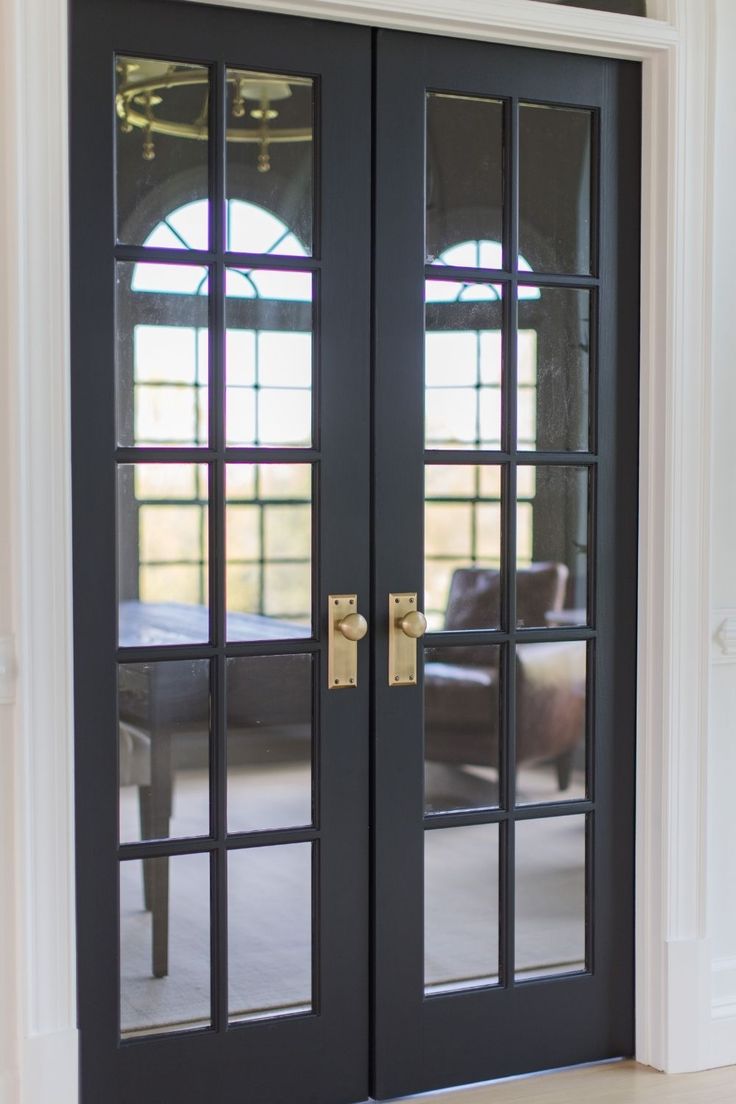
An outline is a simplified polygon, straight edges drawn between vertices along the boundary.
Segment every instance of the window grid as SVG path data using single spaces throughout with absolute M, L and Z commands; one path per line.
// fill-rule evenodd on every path
M 527 566 L 525 551 L 533 556 L 533 513 L 529 526 L 529 549 L 517 548 L 518 507 L 534 512 L 534 487 L 528 485 L 529 460 L 534 459 L 536 465 L 561 461 L 537 454 L 536 427 L 527 416 L 536 403 L 536 370 L 525 380 L 521 362 L 523 332 L 519 324 L 530 317 L 520 310 L 522 300 L 530 297 L 526 270 L 519 255 L 519 101 L 515 96 L 505 101 L 504 132 L 504 194 L 503 213 L 505 270 L 480 269 L 469 277 L 475 286 L 496 279 L 503 283 L 503 331 L 505 335 L 503 386 L 507 389 L 502 411 L 502 447 L 498 458 L 474 458 L 472 444 L 452 445 L 454 465 L 500 463 L 504 466 L 503 497 L 501 504 L 503 537 L 501 546 L 502 600 L 507 638 L 502 647 L 502 721 L 499 731 L 499 808 L 476 808 L 459 812 L 425 813 L 425 829 L 446 829 L 463 824 L 500 823 L 502 829 L 499 875 L 499 985 L 512 988 L 517 982 L 515 971 L 515 871 L 515 822 L 520 819 L 586 813 L 585 877 L 588 888 L 592 882 L 590 837 L 593 809 L 591 800 L 570 801 L 556 805 L 518 807 L 516 791 L 517 649 L 517 568 Z M 577 287 L 592 287 L 597 277 L 583 275 L 572 280 L 559 276 L 544 277 L 551 287 L 559 281 Z M 593 969 L 589 894 L 585 914 L 586 935 L 585 970 Z M 494 641 L 494 630 L 480 627 L 473 634 L 473 647 Z M 586 774 L 592 761 L 589 713 L 587 725 Z M 425 279 L 437 279 L 438 269 L 425 264 Z M 425 463 L 441 463 L 437 444 Z M 455 268 L 455 279 L 468 280 L 469 270 Z M 584 463 L 588 470 L 595 470 L 596 457 L 593 452 Z M 425 563 L 430 570 L 434 557 L 429 549 L 425 549 Z M 542 629 L 539 638 L 554 637 L 554 630 Z M 594 686 L 594 672 L 588 668 L 588 689 Z M 591 235 L 591 255 L 596 256 L 595 230 Z M 463 645 L 463 632 L 457 632 L 457 645 Z M 433 637 L 425 638 L 425 647 L 433 647 Z M 469 550 L 471 556 L 478 554 L 474 543 Z M 439 301 L 449 302 L 449 296 L 442 294 Z M 591 425 L 591 444 L 597 438 Z M 543 298 L 543 287 L 533 297 Z M 579 630 L 587 632 L 594 641 L 594 630 Z M 598 225 L 594 217 L 590 218 L 593 229 Z M 592 536 L 590 515 L 587 529 Z M 429 507 L 435 501 L 427 495 Z M 428 439 L 425 448 L 434 447 Z

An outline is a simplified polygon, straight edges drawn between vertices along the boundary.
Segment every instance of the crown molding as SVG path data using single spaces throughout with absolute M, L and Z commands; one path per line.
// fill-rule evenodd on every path
M 676 0 L 659 0 L 659 14 L 668 13 L 668 18 L 648 18 L 596 11 L 591 9 L 562 7 L 537 0 L 371 0 L 248 0 L 247 7 L 255 10 L 356 23 L 370 26 L 492 41 L 507 44 L 642 60 L 657 51 L 670 49 L 678 40 Z M 243 0 L 212 0 L 221 7 L 244 8 Z

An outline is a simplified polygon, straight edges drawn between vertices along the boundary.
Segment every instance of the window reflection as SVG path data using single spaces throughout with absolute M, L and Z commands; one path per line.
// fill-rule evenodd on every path
M 228 856 L 228 1000 L 230 1021 L 261 1019 L 268 1016 L 304 1013 L 312 1009 L 313 940 L 312 843 L 296 843 L 229 851 Z
M 208 1027 L 211 1018 L 210 985 L 210 861 L 207 854 L 186 854 L 120 862 L 120 1027 L 123 1038 Z
M 427 465 L 425 472 L 425 611 L 430 629 L 498 628 L 500 624 L 501 501 L 501 468 L 496 466 L 448 465 Z
M 118 467 L 118 564 L 119 635 L 122 646 L 203 642 L 209 639 L 208 608 L 208 478 L 206 465 L 180 464 L 123 464 Z
M 428 448 L 474 448 L 499 449 L 501 442 L 501 391 L 502 379 L 501 286 L 486 284 L 464 284 L 451 281 L 430 280 L 426 289 L 425 388 L 426 443 Z
M 226 185 L 228 204 L 226 239 L 228 251 L 304 256 L 312 252 L 314 181 L 314 137 L 315 121 L 314 86 L 311 78 L 228 68 L 226 115 L 227 122 Z M 246 212 L 250 205 L 273 213 L 255 220 Z
M 209 661 L 198 659 L 120 665 L 118 671 L 120 830 L 120 842 L 208 835 L 210 822 L 209 795 L 210 714 L 211 710 Z
M 426 648 L 425 654 L 424 679 L 425 713 L 425 811 L 431 813 L 466 808 L 496 807 L 499 802 L 498 779 L 502 691 L 501 648 L 496 646 Z
M 515 967 L 517 980 L 522 981 L 540 977 L 580 972 L 586 969 L 586 817 L 579 815 L 517 822 L 515 829 Z
M 516 651 L 516 804 L 527 805 L 585 798 L 586 794 L 586 701 L 587 645 L 581 641 L 518 644 Z
M 309 446 L 312 441 L 312 279 L 311 274 L 292 271 L 228 269 L 226 281 L 226 432 L 228 444 L 240 446 Z
M 465 96 L 429 93 L 427 97 L 426 234 L 427 261 L 441 264 L 441 255 L 447 246 L 468 237 L 500 239 L 502 224 L 503 182 L 503 105 L 497 101 Z M 474 265 L 475 261 L 470 259 L 463 263 Z
M 425 994 L 430 995 L 460 989 L 497 984 L 499 967 L 499 829 L 494 823 L 427 830 L 424 834 L 424 954 Z
M 311 566 L 312 548 L 311 465 L 272 465 L 228 464 L 226 472 L 226 586 L 228 640 L 309 636 L 311 629 Z
M 589 470 L 583 467 L 555 465 L 521 466 L 517 470 L 517 624 L 520 629 L 587 625 L 588 615 Z
M 207 250 L 209 242 L 206 195 L 208 191 L 210 72 L 208 67 L 183 62 L 120 55 L 116 59 L 115 69 L 116 83 L 116 197 L 118 240 L 131 245 L 143 244 L 165 248 Z M 150 232 L 151 211 L 160 211 L 161 194 L 169 193 L 172 185 L 176 188 L 177 208 Z
M 144 262 L 118 264 L 116 377 L 119 444 L 127 446 L 207 446 L 210 442 L 209 270 L 200 264 Z M 120 469 L 120 551 L 121 641 L 129 643 L 208 640 L 206 538 L 207 468 L 190 465 L 141 464 Z M 309 446 L 312 442 L 312 274 L 280 269 L 231 267 L 226 270 L 226 439 L 229 446 Z M 277 636 L 308 635 L 311 622 L 311 474 L 308 468 L 247 466 L 229 469 L 227 590 L 232 639 L 271 638 L 274 634 L 265 621 L 278 623 Z M 306 255 L 293 231 L 271 212 L 238 198 L 228 201 L 228 220 L 233 234 L 243 234 L 265 252 Z M 145 245 L 168 245 L 176 233 L 185 244 L 196 239 L 208 222 L 207 202 L 199 199 L 171 212 L 150 232 Z M 184 620 L 171 609 L 182 604 L 192 607 Z M 255 615 L 248 625 L 235 627 L 239 614 Z M 136 621 L 134 605 L 148 607 Z M 169 624 L 163 624 L 163 606 L 169 607 Z M 155 606 L 162 612 L 155 625 Z

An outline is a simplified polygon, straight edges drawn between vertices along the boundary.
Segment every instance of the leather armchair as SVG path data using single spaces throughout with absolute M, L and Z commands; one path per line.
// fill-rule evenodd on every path
M 500 684 L 497 646 L 460 646 L 428 652 L 425 667 L 425 754 L 428 761 L 460 767 L 474 766 L 499 767 Z M 579 644 L 549 643 L 517 646 L 517 721 L 516 746 L 517 762 L 554 759 L 561 791 L 569 786 L 573 752 L 585 736 L 585 669 Z M 496 569 L 462 568 L 453 573 L 445 620 L 446 630 L 493 628 L 500 626 L 500 575 Z M 556 563 L 537 563 L 517 572 L 517 614 L 520 626 L 545 627 L 548 614 L 562 609 L 568 575 L 567 566 Z

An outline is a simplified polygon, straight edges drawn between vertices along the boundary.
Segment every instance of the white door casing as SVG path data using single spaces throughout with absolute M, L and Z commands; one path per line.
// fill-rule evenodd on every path
M 515 0 L 217 0 L 223 4 L 537 47 L 635 59 L 643 63 L 642 344 L 637 832 L 637 1058 L 659 1068 L 676 1071 L 736 1061 L 736 1015 L 713 1015 L 706 901 L 706 840 L 710 517 L 709 507 L 714 64 L 716 0 L 649 0 L 653 20 Z M 67 155 L 67 0 L 0 0 L 0 84 L 5 111 L 0 136 L 0 338 L 4 346 L 0 408 L 0 531 L 8 535 L 0 551 L 0 638 L 15 634 L 18 672 L 15 699 L 0 709 L 0 1104 L 76 1104 L 72 671 L 71 648 Z

